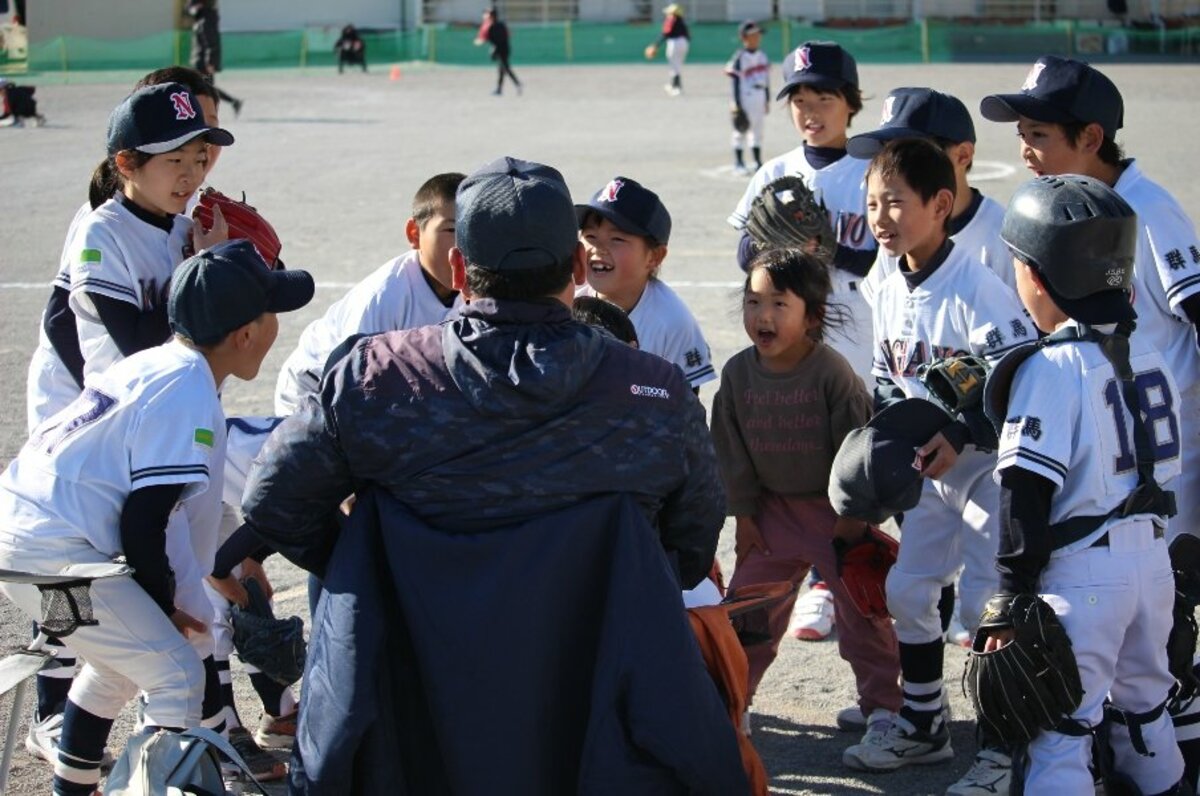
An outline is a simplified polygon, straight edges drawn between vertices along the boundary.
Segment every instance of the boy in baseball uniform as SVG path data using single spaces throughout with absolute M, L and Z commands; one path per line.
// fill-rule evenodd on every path
M 1049 336 L 1006 357 L 988 378 L 988 414 L 1002 426 L 995 478 L 1001 487 L 1000 586 L 980 621 L 985 650 L 997 649 L 1012 640 L 1010 609 L 1014 596 L 1038 594 L 1054 609 L 1071 640 L 1083 690 L 1082 701 L 1069 720 L 1029 742 L 1025 793 L 1093 793 L 1091 732 L 1105 720 L 1107 698 L 1122 720 L 1107 723 L 1113 767 L 1143 794 L 1192 793 L 1179 787 L 1184 767 L 1165 705 L 1175 681 L 1167 666 L 1166 643 L 1171 628 L 1174 579 L 1164 534 L 1173 505 L 1171 494 L 1159 487 L 1180 472 L 1181 446 L 1177 388 L 1167 361 L 1134 330 L 1136 315 L 1130 296 L 1140 225 L 1129 204 L 1100 180 L 1076 175 L 1038 178 L 1020 187 L 1011 200 L 1001 234 L 1013 253 L 1019 293 L 1036 326 Z
M 735 162 L 735 173 L 748 176 L 752 173 L 745 164 L 744 153 L 746 146 L 750 146 L 756 170 L 762 168 L 761 150 L 763 138 L 765 117 L 769 112 L 770 91 L 769 86 L 770 59 L 760 48 L 763 30 L 754 20 L 746 20 L 739 27 L 739 35 L 742 45 L 733 55 L 725 67 L 725 74 L 731 78 L 733 98 L 733 110 L 741 112 L 750 126 L 745 130 L 734 129 L 732 139 Z
M 369 334 L 413 328 L 440 323 L 451 309 L 463 303 L 451 285 L 449 251 L 454 244 L 455 220 L 455 193 L 464 176 L 460 173 L 443 173 L 431 177 L 418 190 L 413 199 L 412 213 L 405 225 L 405 233 L 411 249 L 375 270 L 330 307 L 322 317 L 309 324 L 302 333 L 296 349 L 289 355 L 278 376 L 275 395 L 275 413 L 280 416 L 293 415 L 306 395 L 316 392 L 328 356 L 344 339 L 356 334 Z
M 140 690 L 146 694 L 145 726 L 179 729 L 200 724 L 206 674 L 199 649 L 212 649 L 204 620 L 211 612 L 200 585 L 201 574 L 211 571 L 217 528 L 205 519 L 218 517 L 226 430 L 218 390 L 227 376 L 254 379 L 278 332 L 276 313 L 300 308 L 313 297 L 313 281 L 305 271 L 270 271 L 250 242 L 239 240 L 217 245 L 184 262 L 173 276 L 167 311 L 175 337 L 166 344 L 139 352 L 87 377 L 81 397 L 37 427 L 22 450 L 0 477 L 0 568 L 53 573 L 70 564 L 106 562 L 123 555 L 135 573 L 93 583 L 90 594 L 97 625 L 79 628 L 71 637 L 72 645 L 87 661 L 68 697 L 53 786 L 55 794 L 92 794 L 99 779 L 101 756 L 112 723 L 125 703 Z M 39 593 L 32 586 L 0 584 L 0 590 L 35 620 L 41 617 Z
M 917 373 L 920 367 L 936 359 L 966 353 L 996 361 L 1012 348 L 1034 338 L 1034 330 L 1016 296 L 980 260 L 977 252 L 958 247 L 947 233 L 957 182 L 951 160 L 939 146 L 925 139 L 904 138 L 888 143 L 871 162 L 867 174 L 867 207 L 872 232 L 885 252 L 899 259 L 899 268 L 881 283 L 873 318 L 877 409 L 903 398 L 931 398 Z M 995 588 L 997 577 L 994 563 L 999 492 L 990 475 L 995 465 L 995 438 L 987 439 L 976 425 L 956 420 L 918 449 L 914 464 L 926 479 L 920 503 L 905 515 L 898 559 L 886 579 L 887 600 L 899 643 L 904 705 L 890 726 L 864 736 L 863 742 L 846 750 L 843 760 L 853 768 L 881 771 L 953 759 L 944 712 L 942 625 L 937 605 L 942 591 L 962 567 L 961 588 L 964 619 L 974 620 Z M 1001 765 L 1006 777 L 1008 757 L 1000 754 L 996 759 L 980 760 L 971 768 Z

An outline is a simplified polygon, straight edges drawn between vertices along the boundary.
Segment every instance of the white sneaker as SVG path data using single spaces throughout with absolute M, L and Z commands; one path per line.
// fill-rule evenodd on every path
M 937 728 L 930 732 L 920 730 L 902 717 L 897 716 L 884 733 L 872 733 L 869 728 L 861 743 L 850 747 L 843 753 L 843 762 L 853 769 L 867 771 L 891 771 L 907 765 L 936 763 L 952 759 L 954 754 L 951 746 L 948 725 L 939 721 Z
M 735 175 L 742 176 L 749 176 L 753 173 L 746 165 L 742 164 L 736 164 L 733 170 Z
M 947 796 L 1002 796 L 1010 792 L 1012 762 L 1010 757 L 1002 752 L 992 749 L 982 749 L 977 752 L 972 766 L 964 776 L 946 790 Z
M 25 748 L 29 754 L 52 765 L 56 764 L 58 757 L 58 749 L 63 727 L 63 713 L 56 713 L 48 716 L 44 719 L 39 719 L 35 714 L 31 721 L 25 743 Z M 104 748 L 101 764 L 101 771 L 108 771 L 113 765 L 114 759 L 109 749 Z
M 829 637 L 834 624 L 834 610 L 833 597 L 824 582 L 816 582 L 796 601 L 788 627 L 788 634 L 800 640 L 819 641 Z

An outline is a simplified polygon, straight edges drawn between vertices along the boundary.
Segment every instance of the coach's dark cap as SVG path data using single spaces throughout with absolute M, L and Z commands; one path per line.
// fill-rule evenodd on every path
M 847 85 L 858 87 L 858 73 L 855 59 L 839 45 L 833 42 L 809 42 L 804 43 L 787 55 L 783 63 L 783 86 L 776 99 L 782 99 L 789 95 L 800 85 L 807 85 L 817 90 L 836 91 Z
M 741 23 L 738 30 L 739 36 L 743 37 L 752 33 L 762 33 L 763 31 L 762 27 L 754 20 L 747 19 Z
M 503 156 L 465 177 L 456 192 L 455 244 L 469 264 L 486 270 L 499 271 L 528 270 L 560 264 L 570 257 L 578 244 L 578 232 L 573 203 L 562 175 L 553 167 Z
M 577 219 L 580 226 L 589 211 L 597 213 L 610 221 L 623 231 L 652 239 L 661 245 L 665 245 L 669 239 L 672 224 L 670 214 L 656 194 L 630 178 L 619 176 L 611 180 L 595 194 L 587 204 L 576 206 Z
M 179 148 L 198 136 L 205 135 L 209 143 L 221 146 L 228 146 L 234 143 L 234 137 L 226 130 L 208 125 L 194 93 L 181 83 L 166 83 L 142 88 L 127 97 L 110 115 L 107 139 L 107 151 L 111 155 L 123 150 L 135 150 L 149 154 L 160 154 Z
M 928 88 L 905 87 L 892 90 L 885 100 L 879 129 L 851 137 L 847 143 L 847 151 L 853 157 L 867 159 L 874 157 L 888 141 L 900 138 L 932 138 L 957 143 L 976 141 L 974 125 L 967 107 L 956 97 Z
M 199 345 L 210 345 L 220 342 L 226 335 L 266 313 L 290 312 L 303 307 L 313 298 L 315 287 L 312 276 L 303 270 L 271 270 L 251 242 L 245 238 L 227 241 L 200 252 L 184 261 L 172 276 L 168 305 L 168 314 L 172 330 Z
M 1075 123 L 1098 123 L 1110 139 L 1123 125 L 1123 102 L 1120 92 L 1110 79 L 1089 65 L 1076 60 L 1048 55 L 1039 58 L 1028 74 L 1019 94 L 999 94 L 986 96 L 981 103 L 981 114 L 990 121 L 1011 122 L 1023 117 L 1037 121 L 1062 124 Z
M 839 516 L 878 524 L 895 515 L 913 508 L 919 501 L 922 489 L 922 477 L 915 466 L 916 450 L 927 443 L 932 437 L 952 422 L 952 418 L 941 408 L 928 400 L 909 398 L 887 407 L 872 418 L 866 426 L 851 431 L 845 438 L 833 461 L 828 493 L 832 506 Z

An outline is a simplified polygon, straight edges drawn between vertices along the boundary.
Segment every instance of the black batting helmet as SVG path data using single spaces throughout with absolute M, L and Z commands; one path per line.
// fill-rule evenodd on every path
M 1106 291 L 1128 291 L 1131 285 L 1138 233 L 1136 214 L 1117 193 L 1099 180 L 1078 175 L 1041 176 L 1019 187 L 1008 204 L 1000 236 L 1017 258 L 1035 268 L 1057 297 L 1078 300 Z

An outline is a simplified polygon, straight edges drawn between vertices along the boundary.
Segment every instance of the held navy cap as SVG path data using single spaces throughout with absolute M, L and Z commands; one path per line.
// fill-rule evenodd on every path
M 669 239 L 672 224 L 670 215 L 657 195 L 630 178 L 619 176 L 612 179 L 592 197 L 588 204 L 575 206 L 579 224 L 590 210 L 606 218 L 623 231 L 654 239 L 659 245 L 666 245 Z
M 764 31 L 755 20 L 744 20 L 739 27 L 739 36 L 745 36 L 752 33 L 761 33 Z
M 965 105 L 956 97 L 927 88 L 905 88 L 893 89 L 885 99 L 879 129 L 849 138 L 846 149 L 851 156 L 866 159 L 873 158 L 888 141 L 900 138 L 935 138 L 957 143 L 976 141 L 975 130 L 970 114 Z
M 982 100 L 980 109 L 983 116 L 991 121 L 1012 122 L 1024 117 L 1041 122 L 1060 123 L 1098 123 L 1110 139 L 1123 125 L 1123 102 L 1120 92 L 1110 79 L 1089 65 L 1070 59 L 1048 55 L 1039 58 L 1028 74 L 1019 94 L 1003 94 L 989 95 Z
M 228 334 L 264 314 L 294 311 L 306 305 L 314 296 L 315 286 L 311 275 L 302 270 L 271 270 L 248 239 L 236 239 L 227 241 L 200 252 L 184 261 L 172 277 L 168 305 L 168 315 L 172 330 L 199 345 L 211 345 L 219 342 Z
M 915 468 L 916 450 L 924 445 L 936 434 L 952 422 L 952 418 L 940 407 L 925 399 L 909 398 L 888 406 L 872 418 L 867 425 L 847 434 L 833 462 L 828 492 L 832 507 L 839 516 L 860 520 L 876 525 L 897 514 L 913 508 L 919 501 L 923 487 L 921 473 Z
M 503 156 L 465 177 L 456 192 L 456 245 L 470 265 L 493 271 L 528 270 L 560 264 L 570 257 L 578 244 L 578 233 L 573 202 L 561 174 L 553 167 Z
M 787 55 L 783 63 L 783 86 L 776 99 L 782 99 L 790 94 L 797 86 L 807 85 L 819 90 L 837 90 L 846 85 L 858 87 L 857 65 L 853 57 L 835 42 L 810 42 L 804 43 Z
M 111 155 L 123 150 L 135 150 L 149 154 L 159 154 L 171 151 L 202 135 L 206 135 L 209 142 L 219 146 L 228 146 L 234 143 L 234 137 L 225 129 L 208 126 L 195 94 L 181 83 L 166 83 L 139 89 L 125 99 L 110 115 L 107 139 L 107 151 Z

